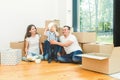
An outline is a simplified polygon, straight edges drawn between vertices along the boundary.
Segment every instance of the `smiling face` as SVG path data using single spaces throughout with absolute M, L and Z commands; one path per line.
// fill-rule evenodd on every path
M 64 27 L 62 32 L 63 32 L 64 37 L 65 36 L 69 35 L 70 31 L 71 30 L 67 27 Z
M 35 26 L 32 26 L 30 31 L 28 31 L 32 34 L 30 35 L 35 35 L 37 31 Z

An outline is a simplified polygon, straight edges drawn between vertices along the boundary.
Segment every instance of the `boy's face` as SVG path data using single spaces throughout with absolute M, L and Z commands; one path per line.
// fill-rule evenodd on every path
M 50 30 L 51 31 L 53 32 L 56 31 L 56 27 L 54 26 L 52 26 Z

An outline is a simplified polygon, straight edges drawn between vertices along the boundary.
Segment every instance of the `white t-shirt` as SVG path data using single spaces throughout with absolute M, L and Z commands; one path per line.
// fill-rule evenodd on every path
M 26 41 L 28 41 L 29 45 L 28 50 L 28 52 L 34 53 L 38 55 L 40 54 L 39 41 L 39 40 L 41 36 L 41 35 L 36 34 L 35 37 L 28 37 L 27 36 Z
M 60 37 L 60 42 L 64 43 L 68 41 L 72 41 L 73 42 L 70 46 L 64 47 L 66 54 L 70 54 L 70 53 L 78 50 L 82 51 L 81 47 L 79 45 L 77 40 L 75 36 L 71 34 L 68 34 L 70 35 L 66 38 L 63 36 Z

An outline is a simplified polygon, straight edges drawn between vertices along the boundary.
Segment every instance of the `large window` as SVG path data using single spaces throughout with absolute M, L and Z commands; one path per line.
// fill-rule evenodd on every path
M 113 0 L 78 0 L 78 17 L 77 15 L 78 21 L 78 31 L 85 32 L 90 32 L 95 31 L 97 34 L 97 41 L 100 42 L 105 42 L 110 43 L 108 42 L 112 43 L 113 41 Z

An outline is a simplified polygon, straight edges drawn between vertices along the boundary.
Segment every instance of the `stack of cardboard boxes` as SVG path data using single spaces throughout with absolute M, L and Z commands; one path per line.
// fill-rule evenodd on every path
M 78 40 L 79 43 L 82 49 L 84 54 L 82 55 L 78 55 L 81 56 L 82 56 L 82 68 L 90 70 L 99 72 L 107 74 L 116 73 L 114 72 L 119 72 L 120 70 L 120 64 L 118 63 L 116 63 L 120 60 L 119 56 L 120 58 L 120 47 L 114 47 L 113 44 L 102 44 L 96 43 L 96 32 L 72 32 L 73 36 L 74 34 Z M 41 40 L 39 40 L 43 43 L 46 38 L 43 34 L 44 34 L 44 28 L 48 26 L 48 24 L 52 21 L 50 20 L 46 20 L 45 25 L 45 27 L 43 28 L 37 28 L 38 32 L 41 36 Z M 24 43 L 25 42 L 11 42 L 10 45 L 11 48 L 15 48 L 24 50 L 23 49 Z M 60 26 L 60 24 L 59 20 L 55 20 L 55 22 L 53 19 L 52 23 L 53 21 Z M 59 32 L 61 36 L 62 34 L 62 30 L 59 26 L 59 28 L 58 32 Z M 24 51 L 23 51 L 23 55 L 24 55 Z M 107 56 L 105 55 L 108 54 Z M 84 55 L 85 54 L 87 55 Z
M 10 48 L 15 49 L 21 49 L 22 51 L 22 56 L 26 55 L 25 54 L 24 49 L 24 41 L 18 41 L 16 42 L 10 42 Z
M 78 41 L 80 44 L 83 50 L 83 54 L 81 55 L 77 55 L 81 57 L 82 55 L 82 66 L 81 66 L 82 68 L 94 71 L 103 73 L 108 74 L 117 73 L 115 72 L 120 72 L 120 64 L 117 62 L 120 61 L 120 47 L 114 47 L 114 45 L 112 44 L 104 44 L 96 43 L 96 33 L 92 32 L 74 32 L 73 34 L 77 37 Z

